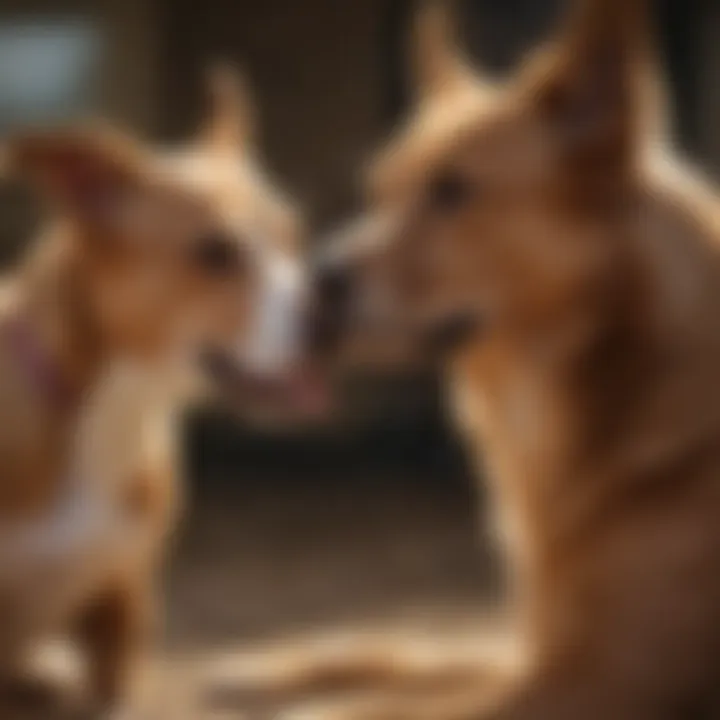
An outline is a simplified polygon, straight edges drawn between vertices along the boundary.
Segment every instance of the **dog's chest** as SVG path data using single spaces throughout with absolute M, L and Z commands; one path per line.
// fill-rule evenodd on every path
M 503 477 L 525 476 L 538 468 L 538 463 L 552 446 L 557 408 L 548 379 L 538 372 L 505 367 L 502 373 L 487 375 L 476 372 L 473 367 L 459 369 L 451 375 L 449 385 L 451 408 L 457 423 L 475 448 L 482 451 L 486 459 L 494 469 L 493 473 Z
M 479 465 L 485 469 L 491 496 L 490 522 L 502 545 L 516 561 L 524 564 L 533 546 L 534 507 L 547 475 L 552 474 L 552 459 L 557 438 L 557 407 L 546 379 L 535 372 L 513 371 L 506 364 L 502 373 L 486 375 L 476 372 L 476 368 L 462 369 L 452 374 L 449 385 L 450 401 L 454 417 Z
M 171 411 L 169 396 L 158 378 L 127 368 L 117 367 L 102 378 L 80 411 L 71 445 L 70 459 L 59 481 L 60 489 L 55 500 L 42 514 L 22 523 L 6 523 L 0 530 L 0 602 L 17 615 L 19 627 L 26 623 L 34 627 L 60 622 L 88 592 L 128 566 L 140 562 L 150 550 L 157 534 L 152 518 L 133 512 L 127 502 L 128 493 L 139 472 L 159 454 L 172 452 Z

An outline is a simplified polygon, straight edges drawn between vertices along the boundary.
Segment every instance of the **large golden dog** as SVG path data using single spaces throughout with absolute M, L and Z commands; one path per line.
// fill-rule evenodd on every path
M 558 40 L 530 59 L 511 82 L 498 84 L 469 69 L 442 33 L 443 13 L 431 8 L 420 23 L 418 110 L 373 167 L 370 208 L 328 249 L 318 282 L 328 302 L 321 341 L 350 358 L 388 337 L 397 350 L 419 351 L 443 368 L 461 432 L 487 465 L 528 659 L 518 683 L 491 711 L 470 700 L 457 715 L 498 720 L 662 720 L 720 717 L 720 249 L 720 203 L 713 189 L 680 168 L 663 136 L 661 85 L 655 74 L 646 8 L 641 0 L 583 0 Z M 453 712 L 424 698 L 406 716 L 448 719 Z M 399 707 L 378 717 L 406 717 Z

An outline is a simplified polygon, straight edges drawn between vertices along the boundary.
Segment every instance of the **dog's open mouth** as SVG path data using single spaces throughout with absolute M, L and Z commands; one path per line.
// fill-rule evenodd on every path
M 332 404 L 330 389 L 321 374 L 309 364 L 299 365 L 282 374 L 265 374 L 247 369 L 226 353 L 219 351 L 205 351 L 201 357 L 201 365 L 216 385 L 224 401 L 234 408 L 245 411 L 270 415 L 274 418 L 292 420 L 304 420 L 321 419 L 329 413 Z

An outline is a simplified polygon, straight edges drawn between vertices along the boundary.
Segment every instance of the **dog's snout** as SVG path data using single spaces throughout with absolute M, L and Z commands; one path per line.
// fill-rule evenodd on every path
M 330 309 L 338 310 L 346 306 L 351 295 L 351 289 L 352 281 L 351 274 L 348 264 L 335 262 L 326 264 L 318 269 L 316 274 L 315 283 L 318 302 Z
M 353 298 L 353 276 L 351 264 L 334 259 L 318 263 L 314 269 L 312 279 L 314 306 L 311 323 L 311 337 L 314 352 L 323 355 L 332 354 L 340 344 L 350 315 Z

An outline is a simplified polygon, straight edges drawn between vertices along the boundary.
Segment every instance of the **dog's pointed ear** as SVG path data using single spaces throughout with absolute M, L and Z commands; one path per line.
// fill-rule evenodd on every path
M 47 200 L 61 211 L 87 223 L 104 224 L 111 222 L 120 201 L 141 184 L 147 158 L 142 148 L 120 133 L 96 126 L 26 132 L 9 139 L 5 146 L 3 157 L 4 171 L 28 182 Z
M 411 52 L 411 65 L 414 77 L 416 96 L 420 102 L 451 92 L 478 85 L 481 79 L 471 66 L 460 50 L 457 37 L 456 0 L 419 0 L 417 14 L 414 22 Z
M 206 81 L 209 106 L 205 121 L 201 129 L 200 142 L 208 148 L 223 152 L 242 152 L 253 142 L 256 128 L 255 111 L 247 81 L 243 75 L 230 65 L 224 64 L 216 64 L 208 69 Z
M 565 32 L 551 54 L 551 59 L 547 67 L 547 82 L 543 82 L 540 98 L 558 138 L 568 149 L 604 159 L 610 165 L 613 161 L 630 159 L 638 147 L 641 133 L 649 129 L 650 113 L 661 112 L 660 82 L 654 69 L 648 0 L 580 0 L 571 15 Z

